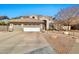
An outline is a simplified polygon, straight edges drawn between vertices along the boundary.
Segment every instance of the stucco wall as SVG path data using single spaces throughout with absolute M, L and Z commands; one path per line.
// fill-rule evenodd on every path
M 40 25 L 13 25 L 13 31 L 23 31 L 23 28 L 40 28 L 42 31 L 43 27 L 42 29 L 43 25 L 39 24 Z
M 8 27 L 7 25 L 0 25 L 0 31 L 7 31 Z

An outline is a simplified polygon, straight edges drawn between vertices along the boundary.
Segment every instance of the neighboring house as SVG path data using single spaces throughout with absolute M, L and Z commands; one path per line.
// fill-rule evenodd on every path
M 6 16 L 0 16 L 0 31 L 7 31 L 8 30 L 8 26 L 7 26 L 9 18 Z
M 69 25 L 63 25 L 63 23 L 58 21 L 54 21 L 53 26 L 55 30 L 71 30 L 71 26 Z
M 74 16 L 76 17 L 72 17 L 68 20 L 65 20 L 65 25 L 63 27 L 64 29 L 69 30 L 79 30 L 79 16 Z
M 0 16 L 0 20 L 10 19 L 7 17 L 7 16 Z
M 26 17 L 28 16 L 24 17 L 26 16 L 22 17 L 20 18 L 22 19 L 10 20 L 9 23 L 9 31 L 23 31 L 28 29 L 29 27 L 30 29 L 31 30 L 36 30 L 37 32 L 37 30 L 41 31 L 45 30 L 49 30 L 50 26 L 50 23 L 53 22 L 53 18 L 48 16 L 34 15 L 30 16 Z
M 55 24 L 53 24 L 56 30 L 79 30 L 79 16 L 74 16 L 76 17 L 71 17 L 70 19 L 66 20 L 58 20 L 55 22 L 53 23 Z

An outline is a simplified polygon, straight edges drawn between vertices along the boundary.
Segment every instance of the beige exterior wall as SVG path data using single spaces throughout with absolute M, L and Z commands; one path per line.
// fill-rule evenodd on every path
M 48 31 L 49 27 L 49 19 L 48 19 L 44 17 L 43 17 L 39 19 L 41 20 L 45 20 L 46 22 L 46 28 Z
M 33 17 L 38 20 L 46 20 L 46 29 L 47 31 L 50 27 L 50 23 L 53 22 L 52 18 L 47 16 L 41 16 L 33 15 L 31 16 L 30 17 L 30 18 L 34 18 Z
M 16 24 L 18 25 L 11 24 L 9 27 L 9 31 L 23 31 L 23 28 L 41 28 L 39 29 L 43 30 L 43 24 L 35 25 L 26 25 L 22 24 L 20 25 Z

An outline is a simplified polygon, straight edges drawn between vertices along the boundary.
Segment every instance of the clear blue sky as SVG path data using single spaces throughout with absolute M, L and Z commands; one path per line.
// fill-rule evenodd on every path
M 65 8 L 72 6 L 75 6 L 72 4 L 0 4 L 0 16 L 5 16 L 3 15 L 10 17 L 22 16 L 33 15 L 43 15 L 54 16 L 60 9 Z

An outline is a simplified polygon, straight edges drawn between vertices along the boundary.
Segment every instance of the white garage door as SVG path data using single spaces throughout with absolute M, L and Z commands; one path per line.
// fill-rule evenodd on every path
M 37 28 L 23 28 L 23 31 L 26 32 L 40 32 L 40 28 L 39 27 Z

